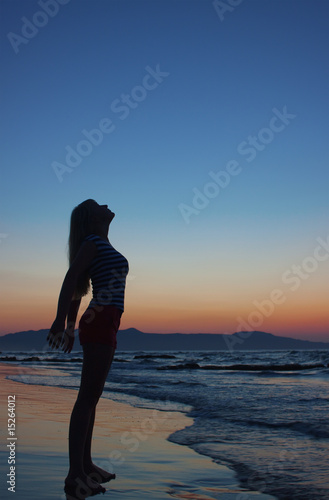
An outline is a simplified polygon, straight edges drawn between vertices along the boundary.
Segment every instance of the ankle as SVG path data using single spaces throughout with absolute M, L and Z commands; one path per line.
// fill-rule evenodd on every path
M 83 467 L 85 471 L 90 469 L 91 468 L 95 467 L 94 466 L 93 462 L 92 461 L 92 460 L 88 461 L 84 461 L 83 463 Z
M 86 478 L 86 474 L 84 470 L 77 470 L 75 471 L 69 471 L 65 479 L 65 482 L 73 483 L 78 482 Z

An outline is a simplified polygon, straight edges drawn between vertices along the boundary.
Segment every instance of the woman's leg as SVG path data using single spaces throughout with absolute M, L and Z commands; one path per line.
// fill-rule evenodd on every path
M 84 459 L 85 447 L 89 448 L 89 439 L 91 443 L 92 430 L 94 419 L 95 407 L 102 393 L 107 375 L 110 368 L 114 353 L 114 347 L 101 344 L 91 343 L 83 344 L 83 350 L 84 354 L 80 388 L 76 402 L 73 409 L 70 422 L 69 437 L 69 449 L 70 467 L 68 475 L 66 479 L 66 483 L 72 484 L 78 480 L 83 481 L 87 481 L 87 476 L 84 467 Z M 90 480 L 86 483 L 91 487 L 98 484 Z
M 98 467 L 93 463 L 91 455 L 91 449 L 93 430 L 96 411 L 96 407 L 91 415 L 90 421 L 85 444 L 83 460 L 83 466 L 85 471 L 90 477 L 96 481 L 101 482 L 106 482 L 103 480 L 108 480 L 113 479 L 116 475 L 111 474 L 104 470 Z M 113 360 L 114 352 L 114 348 L 110 362 L 110 367 Z M 104 384 L 105 385 L 106 378 L 105 377 Z
M 93 463 L 91 456 L 91 446 L 93 427 L 96 412 L 94 411 L 91 418 L 89 425 L 88 433 L 85 448 L 85 452 L 83 464 L 85 473 L 93 480 L 98 482 L 103 483 L 107 482 L 116 477 L 116 475 L 105 470 L 99 467 Z
M 83 461 L 84 470 L 89 472 L 90 467 L 92 463 L 91 452 L 91 445 L 94 425 L 96 412 L 96 408 L 95 408 L 92 413 L 89 423 L 85 446 L 84 448 Z

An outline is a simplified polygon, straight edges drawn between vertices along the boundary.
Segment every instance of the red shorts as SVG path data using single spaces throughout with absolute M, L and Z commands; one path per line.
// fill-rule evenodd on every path
M 109 345 L 115 347 L 117 346 L 117 332 L 119 328 L 122 311 L 115 306 L 111 305 L 107 305 L 103 306 L 99 306 L 89 307 L 84 313 L 80 319 L 79 326 L 79 335 L 80 345 L 91 342 L 99 343 Z

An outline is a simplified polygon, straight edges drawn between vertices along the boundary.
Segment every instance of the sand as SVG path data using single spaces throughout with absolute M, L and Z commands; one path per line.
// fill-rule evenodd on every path
M 268 495 L 246 491 L 239 487 L 234 472 L 227 468 L 215 463 L 209 458 L 198 454 L 189 448 L 169 442 L 166 438 L 174 431 L 192 425 L 193 421 L 182 413 L 135 408 L 129 405 L 101 398 L 98 404 L 94 431 L 93 456 L 95 464 L 117 475 L 116 479 L 104 485 L 108 491 L 92 498 L 136 500 L 155 500 L 174 498 L 194 500 L 268 500 L 273 498 Z M 69 419 L 77 394 L 75 390 L 25 384 L 5 379 L 9 375 L 29 373 L 49 375 L 56 370 L 36 369 L 10 364 L 0 363 L 1 433 L 3 445 L 1 451 L 1 477 L 0 494 L 2 499 L 29 500 L 65 500 L 66 496 L 63 490 L 64 480 L 68 470 L 68 431 Z M 8 395 L 15 396 L 16 441 L 9 437 L 7 428 L 8 416 Z M 15 493 L 8 491 L 10 484 L 6 483 L 10 469 L 9 458 L 15 458 Z

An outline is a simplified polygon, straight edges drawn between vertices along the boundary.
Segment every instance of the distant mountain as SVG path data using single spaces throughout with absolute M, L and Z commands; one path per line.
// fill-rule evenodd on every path
M 218 334 L 183 334 L 177 333 L 169 334 L 145 333 L 133 328 L 118 331 L 118 350 L 126 350 L 130 351 L 135 350 L 147 351 L 170 350 L 195 350 L 199 351 L 214 350 L 234 351 L 239 350 L 299 350 L 322 349 L 329 349 L 329 343 L 319 342 L 314 342 L 278 336 L 269 333 L 256 331 L 252 332 L 238 332 L 230 335 Z M 0 339 L 0 351 L 51 351 L 46 341 L 48 330 L 42 330 L 36 331 L 31 330 L 4 335 Z M 76 337 L 75 350 L 81 350 L 78 338 Z

